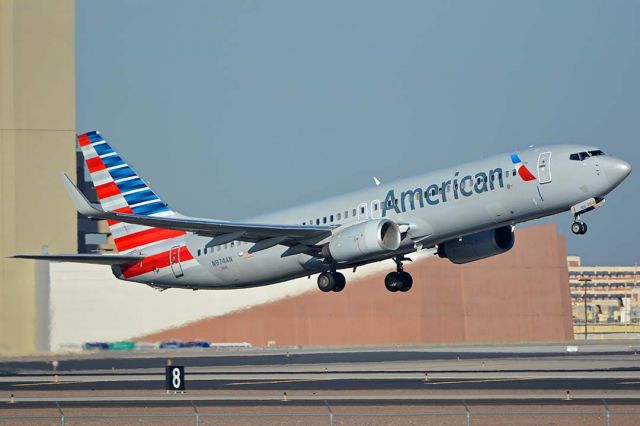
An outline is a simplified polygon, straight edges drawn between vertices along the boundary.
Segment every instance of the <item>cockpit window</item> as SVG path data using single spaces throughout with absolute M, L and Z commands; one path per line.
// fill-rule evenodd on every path
M 570 155 L 570 160 L 578 161 L 582 161 L 590 156 L 586 153 L 588 152 L 581 152 L 579 153 L 575 153 Z
M 593 151 L 574 153 L 569 156 L 570 160 L 581 161 L 582 161 L 592 156 L 598 156 L 605 155 L 605 153 L 601 150 L 593 150 Z

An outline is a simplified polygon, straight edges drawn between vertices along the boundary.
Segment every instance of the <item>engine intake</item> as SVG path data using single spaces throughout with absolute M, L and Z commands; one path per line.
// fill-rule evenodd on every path
M 514 245 L 515 239 L 511 226 L 505 226 L 499 228 L 465 236 L 460 240 L 450 240 L 438 245 L 438 255 L 443 258 L 447 258 L 452 262 L 456 264 L 462 264 L 482 259 L 503 253 L 511 249 Z
M 350 226 L 333 235 L 328 245 L 324 247 L 323 253 L 327 258 L 329 256 L 338 262 L 349 262 L 362 260 L 392 251 L 398 250 L 401 242 L 401 235 L 398 224 L 388 219 L 379 219 L 364 222 Z

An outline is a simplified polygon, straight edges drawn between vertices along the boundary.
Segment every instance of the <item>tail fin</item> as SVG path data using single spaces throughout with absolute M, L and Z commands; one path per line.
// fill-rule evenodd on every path
M 105 211 L 113 211 L 132 214 L 170 217 L 176 214 L 148 186 L 136 173 L 111 147 L 98 132 L 94 131 L 76 136 L 80 147 L 100 204 Z M 142 248 L 169 239 L 183 236 L 186 232 L 126 224 L 121 222 L 107 221 L 118 252 L 123 253 Z

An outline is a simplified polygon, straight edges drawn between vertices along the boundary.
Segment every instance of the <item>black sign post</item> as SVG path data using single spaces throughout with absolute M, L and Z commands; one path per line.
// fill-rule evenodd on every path
M 166 366 L 165 375 L 165 387 L 167 391 L 181 392 L 185 392 L 185 375 L 183 366 Z

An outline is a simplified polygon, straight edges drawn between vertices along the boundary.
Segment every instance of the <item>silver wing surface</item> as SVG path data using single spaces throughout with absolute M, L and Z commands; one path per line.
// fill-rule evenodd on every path
M 305 252 L 324 239 L 330 236 L 333 226 L 313 226 L 270 224 L 241 223 L 188 217 L 184 216 L 172 217 L 157 217 L 106 211 L 90 203 L 66 175 L 61 173 L 62 180 L 78 212 L 87 217 L 99 219 L 104 219 L 159 228 L 188 231 L 203 236 L 212 237 L 212 241 L 207 245 L 215 245 L 234 240 L 250 241 L 256 243 L 248 252 L 256 252 L 280 244 L 290 246 L 284 256 Z

